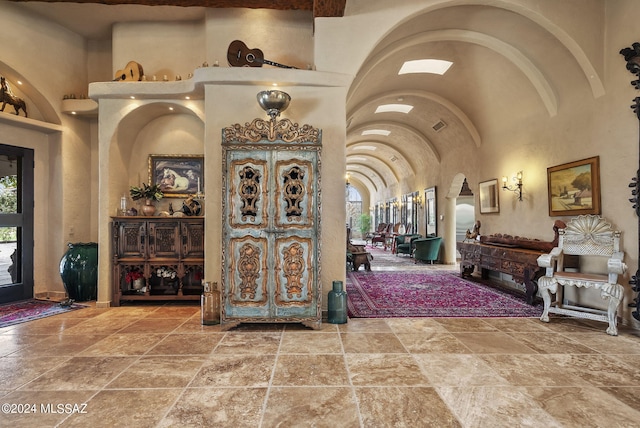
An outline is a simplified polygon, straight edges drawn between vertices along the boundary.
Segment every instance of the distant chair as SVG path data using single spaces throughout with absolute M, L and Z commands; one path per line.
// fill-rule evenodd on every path
M 388 224 L 384 223 L 379 223 L 377 227 L 375 232 L 369 233 L 365 238 L 365 244 L 369 243 L 373 246 L 374 241 L 372 240 L 375 238 L 385 231 Z
M 371 245 L 374 246 L 375 244 L 382 243 L 384 247 L 385 251 L 387 247 L 387 240 L 392 234 L 393 223 L 386 224 L 384 230 L 375 234 L 374 235 L 371 240 Z
M 407 254 L 410 256 L 412 256 L 414 248 L 414 242 L 418 239 L 422 237 L 420 234 L 405 234 L 403 235 L 398 235 L 394 237 L 395 243 L 395 250 L 396 256 L 399 254 Z
M 443 241 L 442 237 L 431 236 L 431 237 L 420 238 L 413 241 L 413 244 L 415 249 L 413 254 L 414 258 L 414 262 L 416 262 L 416 264 L 418 260 L 425 261 L 429 261 L 432 265 L 434 261 L 438 261 L 439 257 L 440 249 Z

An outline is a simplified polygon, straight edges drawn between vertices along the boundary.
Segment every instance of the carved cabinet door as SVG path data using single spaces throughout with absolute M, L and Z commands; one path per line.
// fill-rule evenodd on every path
M 301 322 L 312 327 L 320 326 L 319 268 L 319 147 L 296 148 L 257 144 L 235 148 L 231 145 L 225 149 L 225 201 L 223 213 L 224 258 L 222 323 L 257 322 Z

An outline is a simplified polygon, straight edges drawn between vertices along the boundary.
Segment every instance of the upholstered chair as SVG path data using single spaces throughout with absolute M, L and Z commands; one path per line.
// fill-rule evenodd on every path
M 415 248 L 413 256 L 416 264 L 418 260 L 427 261 L 433 264 L 434 261 L 438 261 L 440 250 L 442 243 L 442 237 L 429 236 L 424 238 L 420 238 L 413 241 L 413 244 Z
M 396 256 L 399 254 L 407 254 L 411 256 L 414 248 L 413 244 L 417 239 L 421 238 L 421 234 L 405 234 L 403 235 L 399 235 L 395 237 L 395 248 Z

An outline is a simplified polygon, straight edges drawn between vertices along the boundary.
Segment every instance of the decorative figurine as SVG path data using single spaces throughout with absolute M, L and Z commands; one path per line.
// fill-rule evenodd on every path
M 4 111 L 5 107 L 7 103 L 14 106 L 16 116 L 19 115 L 19 110 L 22 109 L 26 117 L 28 117 L 27 112 L 26 105 L 25 101 L 13 95 L 4 77 L 0 77 L 0 99 L 2 102 L 2 106 L 0 109 L 0 111 Z
M 201 205 L 199 201 L 193 198 L 195 196 L 189 196 L 183 203 L 182 211 L 185 215 L 190 216 L 199 216 L 201 212 Z

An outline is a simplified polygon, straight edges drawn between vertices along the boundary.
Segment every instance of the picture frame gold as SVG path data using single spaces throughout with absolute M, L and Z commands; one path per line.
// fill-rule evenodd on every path
M 491 179 L 479 183 L 479 200 L 480 212 L 481 214 L 498 213 L 500 212 L 498 179 Z
M 549 216 L 571 216 L 591 214 L 601 214 L 600 175 L 599 156 L 588 158 L 551 167 L 547 168 L 548 200 Z
M 163 193 L 165 198 L 186 198 L 197 193 L 204 194 L 204 155 L 162 155 L 154 154 L 149 156 L 148 164 L 149 180 L 149 184 L 158 184 Z

